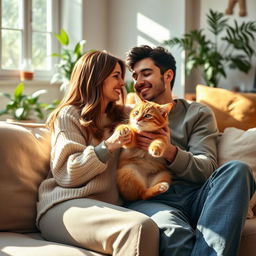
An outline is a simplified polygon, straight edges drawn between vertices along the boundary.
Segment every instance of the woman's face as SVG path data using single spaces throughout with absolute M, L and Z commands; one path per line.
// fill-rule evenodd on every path
M 122 91 L 122 87 L 124 86 L 124 81 L 122 77 L 122 72 L 121 67 L 119 63 L 118 62 L 115 66 L 115 67 L 111 74 L 104 80 L 103 85 L 103 98 L 105 107 L 107 106 L 109 102 L 118 101 Z

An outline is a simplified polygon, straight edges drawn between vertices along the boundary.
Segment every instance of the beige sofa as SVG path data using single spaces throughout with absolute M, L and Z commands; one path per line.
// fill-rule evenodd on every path
M 0 122 L 0 201 L 1 205 L 0 216 L 0 256 L 47 256 L 73 256 L 86 255 L 91 256 L 100 254 L 72 246 L 45 241 L 40 235 L 35 225 L 37 193 L 37 190 L 40 183 L 46 176 L 49 169 L 49 154 L 50 150 L 49 139 L 49 133 L 45 128 L 34 125 L 23 125 Z M 239 256 L 252 256 L 256 255 L 256 218 L 246 220 L 242 238 Z
M 49 169 L 50 142 L 49 133 L 44 127 L 34 124 L 12 124 L 4 122 L 0 122 L 0 201 L 1 205 L 0 212 L 0 256 L 71 256 L 79 256 L 86 255 L 90 256 L 103 255 L 83 249 L 62 244 L 45 241 L 40 235 L 35 225 L 37 193 L 37 190 L 40 183 L 46 176 Z

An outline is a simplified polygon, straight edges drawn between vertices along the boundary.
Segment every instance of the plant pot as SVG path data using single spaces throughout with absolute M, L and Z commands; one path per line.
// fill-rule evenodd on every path
M 21 70 L 20 73 L 20 79 L 21 81 L 28 80 L 33 80 L 33 75 L 35 74 L 31 71 L 25 71 Z

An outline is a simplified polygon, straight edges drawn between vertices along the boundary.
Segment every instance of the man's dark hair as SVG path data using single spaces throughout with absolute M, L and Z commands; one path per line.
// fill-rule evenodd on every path
M 174 84 L 176 73 L 176 63 L 175 59 L 171 53 L 169 52 L 164 48 L 159 46 L 154 48 L 151 47 L 147 45 L 143 45 L 141 46 L 135 47 L 130 50 L 127 55 L 126 62 L 130 71 L 132 71 L 134 67 L 135 64 L 141 60 L 147 58 L 151 58 L 156 66 L 159 67 L 161 74 L 163 74 L 166 70 L 170 69 L 173 71 L 174 75 L 170 85 L 172 90 Z

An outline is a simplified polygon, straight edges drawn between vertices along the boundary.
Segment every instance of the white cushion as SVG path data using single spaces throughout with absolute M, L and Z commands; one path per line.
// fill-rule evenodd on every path
M 218 164 L 221 165 L 231 160 L 240 160 L 245 162 L 252 168 L 254 177 L 256 181 L 256 128 L 252 128 L 245 131 L 240 129 L 230 127 L 225 129 L 219 140 L 218 147 Z M 253 217 L 252 209 L 256 204 L 256 196 L 255 194 L 250 202 L 250 207 L 248 217 Z

